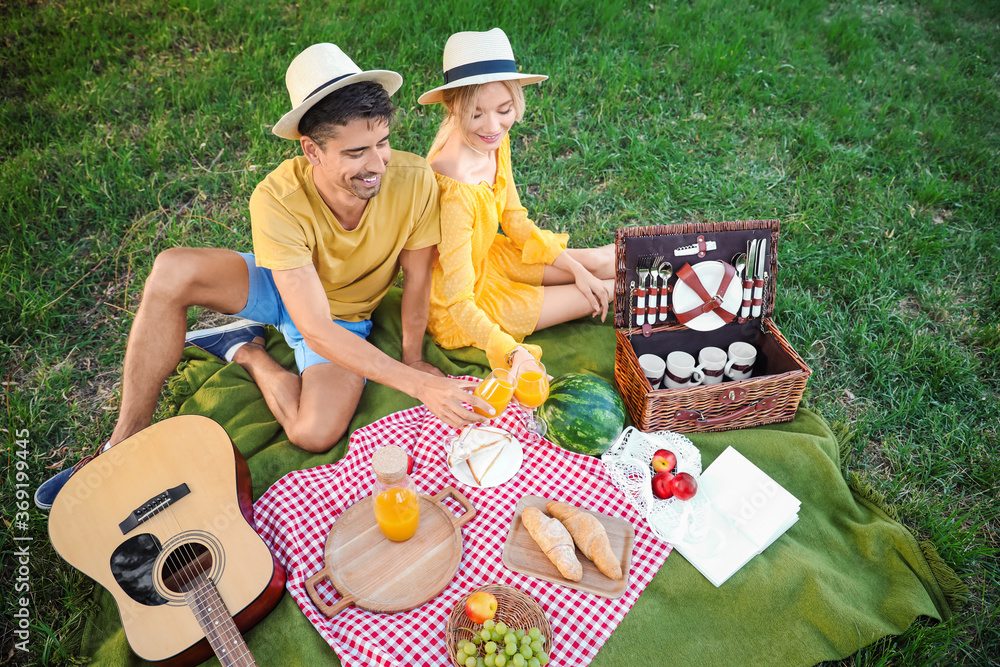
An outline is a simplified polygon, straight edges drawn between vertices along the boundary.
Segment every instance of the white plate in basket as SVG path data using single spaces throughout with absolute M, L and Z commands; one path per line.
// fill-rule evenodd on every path
M 720 285 L 725 274 L 725 261 L 704 261 L 690 266 L 708 293 L 714 295 Z M 675 284 L 672 294 L 672 306 L 674 313 L 684 313 L 700 306 L 704 300 L 689 286 L 678 279 Z M 684 326 L 697 331 L 712 331 L 727 324 L 715 311 L 708 311 L 688 321 Z M 733 278 L 723 296 L 722 306 L 726 311 L 738 313 L 742 303 L 742 287 L 738 273 Z

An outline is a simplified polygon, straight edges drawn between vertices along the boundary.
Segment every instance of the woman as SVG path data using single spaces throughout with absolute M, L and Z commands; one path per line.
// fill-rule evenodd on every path
M 567 249 L 568 236 L 536 228 L 520 203 L 511 168 L 509 129 L 524 116 L 523 86 L 545 80 L 547 76 L 517 73 L 509 40 L 499 27 L 485 32 L 461 32 L 450 36 L 444 51 L 445 84 L 423 94 L 418 101 L 422 104 L 444 103 L 447 114 L 427 155 L 440 183 L 442 237 L 433 269 L 429 329 L 436 342 L 447 349 L 473 345 L 485 351 L 493 368 L 516 367 L 521 361 L 542 356 L 538 346 L 518 345 L 529 333 L 590 314 L 605 319 L 613 293 L 614 245 L 588 249 Z

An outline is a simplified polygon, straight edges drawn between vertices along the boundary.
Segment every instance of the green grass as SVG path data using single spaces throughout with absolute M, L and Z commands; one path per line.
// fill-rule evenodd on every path
M 1000 466 L 997 462 L 1000 373 L 1000 2 L 928 0 L 901 3 L 717 0 L 685 2 L 323 2 L 287 4 L 247 0 L 126 0 L 110 3 L 0 1 L 0 340 L 7 461 L 1 504 L 16 507 L 17 431 L 30 432 L 25 459 L 32 487 L 109 436 L 115 419 L 125 338 L 153 258 L 160 250 L 180 244 L 250 249 L 247 201 L 258 179 L 297 150 L 268 131 L 288 106 L 282 78 L 290 57 L 315 40 L 339 43 L 361 66 L 395 68 L 405 76 L 393 146 L 422 154 L 434 134 L 439 112 L 417 106 L 416 96 L 439 82 L 441 46 L 452 31 L 502 26 L 511 37 L 523 71 L 550 74 L 550 80 L 529 90 L 526 121 L 514 130 L 515 170 L 525 204 L 539 224 L 572 234 L 575 246 L 610 242 L 617 226 L 777 217 L 782 220 L 776 322 L 814 370 L 809 399 L 829 420 L 847 422 L 856 433 L 846 464 L 897 504 L 902 520 L 932 542 L 971 588 L 968 606 L 949 623 L 918 622 L 900 637 L 887 637 L 843 662 L 850 665 L 990 664 L 1000 653 Z M 76 660 L 90 585 L 48 548 L 44 514 L 30 510 L 34 662 L 66 665 Z M 13 585 L 14 509 L 9 509 L 2 539 L 4 591 Z M 9 659 L 14 599 L 4 596 L 2 661 Z

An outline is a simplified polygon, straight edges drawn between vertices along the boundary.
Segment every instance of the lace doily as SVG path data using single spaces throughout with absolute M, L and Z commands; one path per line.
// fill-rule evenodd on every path
M 668 431 L 645 433 L 628 426 L 601 458 L 614 484 L 647 521 L 656 536 L 667 542 L 680 542 L 691 527 L 701 524 L 707 506 L 699 495 L 685 502 L 676 498 L 660 499 L 653 495 L 651 486 L 652 472 L 651 463 L 654 453 L 662 448 L 671 451 L 677 456 L 677 472 L 686 472 L 698 479 L 702 471 L 700 452 L 688 438 L 680 434 Z

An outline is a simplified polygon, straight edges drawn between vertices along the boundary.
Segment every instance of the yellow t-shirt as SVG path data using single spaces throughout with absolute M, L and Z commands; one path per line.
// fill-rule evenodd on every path
M 351 231 L 344 230 L 318 192 L 312 177 L 312 166 L 304 156 L 286 160 L 257 186 L 250 200 L 252 239 L 257 265 L 274 270 L 294 269 L 310 264 L 315 266 L 327 295 L 332 318 L 348 321 L 358 321 L 369 318 L 398 275 L 398 255 L 403 250 L 416 250 L 437 244 L 440 240 L 439 188 L 434 174 L 425 158 L 393 149 L 378 195 L 369 200 L 359 225 Z

